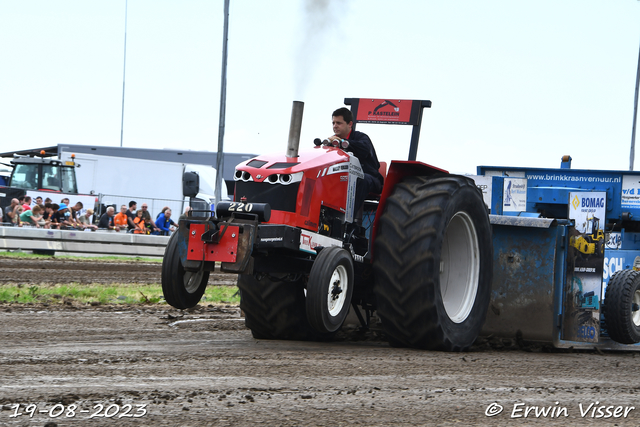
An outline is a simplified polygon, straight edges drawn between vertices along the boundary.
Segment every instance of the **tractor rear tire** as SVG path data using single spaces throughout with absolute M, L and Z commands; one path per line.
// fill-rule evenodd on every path
M 605 296 L 604 305 L 605 324 L 610 338 L 617 342 L 624 344 L 634 344 L 640 342 L 640 271 L 630 270 L 621 270 L 613 274 L 608 283 Z
M 240 306 L 245 315 L 245 325 L 251 330 L 253 337 L 257 339 L 306 340 L 312 338 L 312 331 L 307 321 L 305 309 L 305 298 L 302 280 L 294 281 L 287 281 L 265 276 L 258 279 L 252 275 L 238 275 L 238 282 L 241 298 Z
M 174 233 L 171 237 L 166 247 L 163 259 L 161 280 L 164 297 L 167 303 L 176 308 L 181 309 L 190 308 L 196 306 L 201 299 L 208 283 L 210 272 L 206 271 L 191 272 L 184 269 L 178 252 L 178 233 Z
M 322 249 L 316 258 L 311 269 L 307 285 L 306 304 L 307 319 L 314 330 L 321 334 L 332 333 L 338 330 L 342 325 L 348 314 L 354 285 L 354 270 L 351 255 L 345 249 L 333 246 Z
M 374 247 L 374 291 L 376 295 L 378 314 L 382 321 L 383 330 L 392 345 L 443 351 L 464 351 L 474 343 L 484 323 L 490 298 L 493 254 L 490 225 L 486 208 L 480 191 L 471 179 L 454 175 L 441 175 L 434 177 L 407 177 L 393 189 L 379 222 Z

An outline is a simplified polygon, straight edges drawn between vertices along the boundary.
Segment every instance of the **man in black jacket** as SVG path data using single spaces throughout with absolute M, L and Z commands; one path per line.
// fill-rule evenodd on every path
M 370 193 L 380 194 L 383 186 L 383 178 L 379 171 L 380 165 L 373 145 L 369 137 L 365 134 L 361 132 L 353 130 L 353 116 L 351 112 L 348 108 L 343 107 L 334 111 L 332 115 L 332 120 L 334 135 L 329 137 L 326 141 L 353 153 L 359 160 L 364 173 L 364 179 L 358 179 L 357 184 L 354 209 L 356 213 L 363 206 L 366 196 Z
M 109 206 L 104 214 L 100 218 L 98 225 L 98 228 L 101 229 L 120 231 L 121 227 L 115 224 L 114 222 L 115 210 L 113 206 Z

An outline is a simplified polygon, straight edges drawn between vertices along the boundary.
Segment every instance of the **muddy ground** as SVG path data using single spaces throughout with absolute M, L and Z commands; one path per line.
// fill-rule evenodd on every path
M 43 284 L 69 283 L 73 282 L 82 283 L 160 283 L 161 277 L 161 262 L 143 262 L 135 261 L 125 262 L 109 261 L 99 262 L 94 260 L 88 261 L 73 259 L 56 258 L 32 259 L 7 258 L 0 255 L 0 285 L 4 283 Z M 216 271 L 211 274 L 209 284 L 235 285 L 236 281 L 235 276 Z
M 386 426 L 433 425 L 640 425 L 640 357 L 633 353 L 562 352 L 539 346 L 521 348 L 511 342 L 480 341 L 469 353 L 444 353 L 392 348 L 374 332 L 364 334 L 349 328 L 332 343 L 256 341 L 245 327 L 237 306 L 198 306 L 195 310 L 181 311 L 164 306 L 22 306 L 0 303 L 0 426 L 21 426 L 205 426 L 271 425 L 275 426 L 356 425 Z M 48 283 L 63 282 L 88 272 L 95 281 L 159 281 L 159 266 L 121 263 L 17 261 L 0 258 L 0 284 L 38 277 Z M 234 283 L 231 277 L 216 275 L 215 280 Z

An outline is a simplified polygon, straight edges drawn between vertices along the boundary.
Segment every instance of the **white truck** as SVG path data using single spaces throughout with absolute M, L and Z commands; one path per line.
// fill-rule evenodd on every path
M 183 197 L 182 178 L 185 172 L 197 172 L 200 180 L 200 192 L 196 197 L 208 205 L 213 205 L 215 198 L 215 188 L 216 170 L 210 166 L 151 160 L 147 160 L 81 153 L 76 153 L 75 158 L 78 193 L 97 195 L 102 205 L 116 205 L 116 212 L 121 204 L 127 205 L 132 200 L 136 201 L 139 209 L 142 202 L 148 204 L 153 220 L 164 206 L 169 206 L 172 210 L 175 220 L 190 202 Z M 62 152 L 59 157 L 63 161 L 71 160 L 72 152 Z M 228 198 L 227 189 L 223 184 L 220 199 L 224 200 Z

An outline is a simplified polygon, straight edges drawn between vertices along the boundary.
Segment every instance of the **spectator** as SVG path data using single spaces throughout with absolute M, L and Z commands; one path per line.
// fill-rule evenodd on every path
M 32 198 L 29 196 L 24 196 L 24 200 L 22 206 L 25 211 L 30 210 L 31 208 Z
M 126 205 L 121 205 L 119 213 L 115 215 L 113 220 L 114 224 L 115 225 L 119 227 L 121 229 L 127 229 L 128 227 L 128 217 L 126 213 L 127 209 Z
M 44 208 L 43 219 L 46 221 L 50 221 L 52 214 L 60 207 L 50 202 L 46 202 L 48 203 L 45 203 Z
M 146 230 L 146 234 L 151 234 L 158 235 L 160 234 L 160 230 L 156 227 L 154 222 L 147 216 L 143 215 L 145 230 Z
M 65 197 L 61 199 L 61 204 L 65 204 L 67 207 L 68 209 L 71 206 L 70 201 L 70 199 Z
M 70 220 L 75 226 L 79 226 L 79 222 L 78 222 L 80 214 L 78 213 L 83 209 L 83 205 L 82 202 L 78 201 L 74 206 L 70 208 Z
M 89 229 L 93 231 L 97 230 L 98 226 L 93 224 L 93 210 L 89 208 L 90 209 L 87 209 L 84 215 L 80 215 L 78 219 L 79 226 L 83 229 Z
M 161 214 L 165 213 L 166 210 L 170 208 L 168 206 L 164 206 L 166 207 L 163 207 L 160 213 L 156 216 L 156 221 L 160 216 Z
M 151 216 L 148 210 L 148 208 L 147 204 L 143 203 L 141 207 L 143 214 L 143 218 L 145 218 L 145 222 L 146 226 L 152 233 L 158 234 L 160 233 L 160 229 L 158 229 L 153 221 L 151 221 Z
M 33 209 L 25 210 L 20 216 L 20 221 L 25 225 L 29 225 L 34 226 L 39 229 L 42 225 L 47 229 L 46 224 L 41 215 L 42 209 L 39 205 L 34 205 Z
M 120 231 L 120 227 L 114 224 L 115 209 L 111 206 L 109 206 L 104 214 L 102 215 L 98 224 L 98 229 L 106 229 L 111 230 Z
M 67 209 L 62 212 L 64 214 L 64 218 L 62 222 L 63 226 L 61 227 L 64 229 L 74 229 L 76 228 L 76 224 L 73 218 L 72 217 L 72 211 L 70 205 L 67 204 Z
M 45 206 L 48 203 L 52 203 L 52 199 L 48 197 L 44 199 Z
M 167 236 L 171 234 L 169 233 L 175 231 L 175 226 L 176 226 L 175 222 L 171 218 L 171 209 L 166 208 L 159 216 L 156 221 L 156 225 L 160 230 L 160 234 Z
M 55 204 L 50 204 L 51 210 L 50 215 L 49 213 L 49 218 L 52 230 L 53 229 L 60 229 L 61 221 L 61 216 L 58 212 L 58 209 L 59 211 L 61 205 Z
M 126 213 L 127 217 L 128 231 L 132 231 L 136 229 L 135 219 L 137 215 L 133 212 L 136 212 L 137 206 L 137 202 L 135 201 L 130 201 L 129 203 L 129 207 Z
M 35 203 L 41 207 L 42 211 L 43 213 L 44 211 L 44 205 L 43 200 L 41 196 L 37 196 L 35 199 Z
M 145 225 L 145 219 L 144 219 L 142 210 L 138 210 L 136 213 L 136 216 L 134 220 L 135 227 L 133 231 L 133 233 L 138 234 L 148 234 L 147 232 L 148 230 Z
M 13 211 L 14 215 L 13 214 L 12 222 L 14 226 L 21 226 L 20 215 L 24 212 L 24 208 L 21 206 L 16 206 Z
M 19 205 L 19 201 L 16 197 L 11 200 L 11 204 L 7 206 L 4 210 L 4 222 L 12 224 L 13 222 L 14 224 L 15 211 L 14 213 L 15 208 Z
M 51 228 L 66 229 L 73 228 L 73 225 L 70 220 L 70 213 L 68 207 L 65 203 L 61 203 L 58 208 L 51 216 Z

